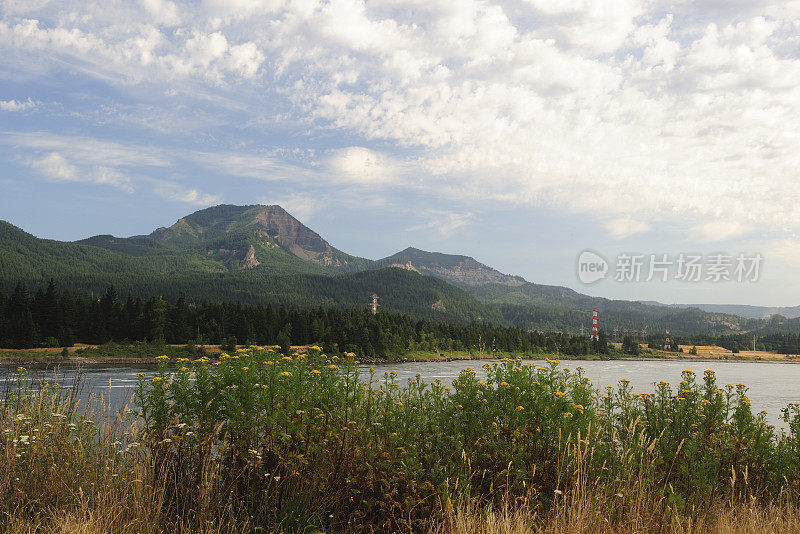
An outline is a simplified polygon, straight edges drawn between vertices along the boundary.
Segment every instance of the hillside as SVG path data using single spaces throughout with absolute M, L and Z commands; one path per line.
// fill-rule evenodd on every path
M 394 266 L 438 277 L 460 287 L 483 302 L 499 308 L 505 320 L 521 328 L 530 329 L 559 330 L 576 333 L 586 328 L 591 308 L 600 309 L 602 325 L 609 333 L 647 329 L 651 333 L 663 331 L 668 324 L 674 332 L 722 334 L 743 331 L 757 326 L 744 318 L 728 313 L 710 313 L 691 307 L 672 308 L 657 304 L 615 300 L 586 296 L 566 287 L 534 284 L 521 277 L 504 274 L 468 256 L 429 252 L 414 248 L 409 248 L 374 263 L 378 266 Z
M 513 287 L 517 287 L 526 283 L 521 277 L 507 275 L 479 262 L 472 257 L 460 255 L 451 255 L 435 252 L 429 252 L 410 247 L 393 255 L 375 262 L 375 266 L 380 267 L 393 266 L 435 276 L 462 287 L 473 287 L 488 284 L 498 284 Z
M 271 263 L 272 257 L 281 252 L 290 254 L 301 261 L 342 271 L 361 270 L 370 264 L 370 260 L 354 257 L 333 247 L 318 234 L 304 225 L 279 206 L 243 206 L 221 205 L 202 210 L 180 219 L 170 227 L 156 229 L 149 237 L 156 242 L 173 249 L 199 252 L 234 267 L 252 268 Z
M 721 313 L 733 315 L 751 319 L 765 319 L 774 316 L 780 316 L 791 319 L 800 317 L 800 306 L 778 307 L 755 306 L 751 305 L 711 304 L 673 304 L 668 306 L 675 308 L 696 308 L 711 313 Z
M 22 281 L 35 288 L 54 278 L 60 286 L 81 295 L 99 294 L 112 284 L 120 294 L 161 295 L 173 301 L 182 294 L 191 301 L 226 300 L 309 308 L 322 306 L 365 307 L 370 293 L 380 293 L 382 309 L 406 313 L 416 317 L 452 322 L 488 321 L 505 324 L 497 309 L 480 302 L 460 289 L 436 278 L 393 268 L 351 272 L 340 272 L 369 261 L 348 255 L 331 247 L 315 233 L 286 219 L 282 209 L 267 210 L 278 217 L 275 225 L 264 210 L 248 208 L 237 217 L 230 214 L 236 210 L 203 210 L 198 217 L 188 216 L 169 229 L 159 229 L 150 236 L 123 238 L 101 235 L 75 243 L 39 239 L 8 223 L 0 222 L 0 270 L 8 292 L 10 283 Z M 251 257 L 258 263 L 249 267 L 242 265 Z M 295 253 L 311 258 L 302 260 Z
M 101 234 L 75 243 L 39 239 L 10 224 L 0 222 L 0 267 L 6 283 L 21 280 L 40 287 L 52 276 L 62 286 L 83 294 L 99 293 L 112 283 L 121 294 L 161 295 L 174 299 L 181 293 L 194 300 L 237 300 L 250 303 L 260 302 L 304 307 L 327 306 L 365 307 L 368 295 L 376 291 L 381 297 L 382 309 L 404 312 L 420 317 L 462 322 L 476 320 L 515 325 L 524 329 L 554 330 L 578 333 L 587 327 L 592 307 L 600 309 L 601 325 L 608 333 L 630 331 L 662 332 L 668 324 L 674 334 L 730 334 L 791 328 L 792 322 L 771 322 L 725 313 L 713 313 L 692 307 L 682 307 L 590 297 L 565 287 L 534 284 L 518 276 L 505 274 L 468 256 L 429 252 L 411 247 L 378 261 L 355 257 L 333 247 L 319 235 L 278 206 L 241 206 L 221 205 L 197 211 L 147 235 L 124 238 Z

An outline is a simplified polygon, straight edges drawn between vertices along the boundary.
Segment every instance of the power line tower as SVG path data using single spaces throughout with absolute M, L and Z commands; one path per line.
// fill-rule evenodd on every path
M 666 334 L 664 346 L 663 350 L 666 351 L 671 351 L 671 346 L 670 337 L 669 326 L 666 326 Z
M 598 323 L 598 309 L 594 308 L 592 311 L 592 329 L 590 339 L 593 340 L 599 340 Z
M 381 305 L 377 302 L 379 298 L 377 294 L 372 294 L 370 298 L 371 298 L 370 306 L 373 314 L 377 314 L 378 310 L 378 307 Z

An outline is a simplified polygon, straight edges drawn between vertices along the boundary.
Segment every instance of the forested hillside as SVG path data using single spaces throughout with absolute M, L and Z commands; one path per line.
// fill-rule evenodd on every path
M 0 220 L 0 276 L 10 287 L 20 281 L 32 288 L 44 287 L 50 278 L 79 297 L 99 295 L 112 285 L 123 295 L 158 295 L 173 303 L 182 295 L 191 302 L 224 301 L 304 308 L 327 307 L 363 308 L 372 292 L 380 295 L 382 310 L 406 313 L 421 319 L 461 323 L 474 321 L 516 326 L 524 330 L 542 330 L 578 333 L 589 326 L 592 307 L 600 310 L 601 324 L 606 330 L 662 332 L 668 324 L 675 334 L 717 335 L 792 329 L 791 323 L 759 320 L 692 309 L 590 297 L 564 287 L 533 284 L 520 277 L 504 274 L 467 256 L 443 254 L 411 248 L 377 261 L 352 256 L 335 248 L 279 206 L 220 206 L 200 210 L 148 235 L 122 238 L 102 234 L 74 243 L 40 239 Z
M 129 295 L 122 300 L 113 286 L 96 298 L 77 298 L 68 290 L 60 290 L 52 283 L 31 295 L 23 284 L 18 284 L 8 296 L 0 291 L 0 348 L 28 348 L 42 346 L 70 346 L 76 342 L 99 344 L 110 342 L 158 341 L 177 344 L 278 344 L 282 345 L 320 343 L 330 351 L 351 351 L 367 357 L 384 357 L 401 355 L 413 350 L 435 351 L 439 350 L 525 352 L 557 352 L 579 355 L 607 350 L 604 344 L 593 344 L 585 337 L 522 331 L 513 327 L 503 327 L 477 322 L 458 324 L 416 319 L 404 314 L 384 312 L 374 315 L 369 310 L 317 307 L 301 309 L 267 305 L 246 305 L 239 302 L 204 302 L 196 304 L 180 295 L 173 303 L 158 296 L 143 298 Z

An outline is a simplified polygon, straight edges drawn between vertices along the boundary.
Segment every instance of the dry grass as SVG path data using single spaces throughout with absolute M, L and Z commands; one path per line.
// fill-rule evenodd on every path
M 433 525 L 429 534 L 577 534 L 581 533 L 612 534 L 647 534 L 652 533 L 675 534 L 698 534 L 703 533 L 726 534 L 769 534 L 800 533 L 800 509 L 795 505 L 759 505 L 755 503 L 749 506 L 718 505 L 703 517 L 697 519 L 673 517 L 665 517 L 657 510 L 633 511 L 618 521 L 610 522 L 608 517 L 600 510 L 592 510 L 585 501 L 569 503 L 552 511 L 546 518 L 540 518 L 533 512 L 522 509 L 480 510 L 470 506 L 462 506 L 443 522 Z

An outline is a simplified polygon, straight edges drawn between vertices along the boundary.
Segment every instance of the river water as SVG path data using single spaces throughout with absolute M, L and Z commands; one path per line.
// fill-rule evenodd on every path
M 766 410 L 771 423 L 784 427 L 779 420 L 780 412 L 787 404 L 800 401 L 800 364 L 774 362 L 730 361 L 697 362 L 689 361 L 637 361 L 633 360 L 591 361 L 562 361 L 561 366 L 574 370 L 578 365 L 584 369 L 584 373 L 598 389 L 616 385 L 620 379 L 628 379 L 636 392 L 652 392 L 655 383 L 665 379 L 677 390 L 682 370 L 689 369 L 701 377 L 705 369 L 714 369 L 719 385 L 745 383 L 749 388 L 748 394 L 754 411 Z M 29 366 L 32 377 L 43 376 L 49 379 L 56 378 L 63 386 L 71 386 L 76 376 L 81 375 L 85 390 L 114 408 L 121 408 L 131 402 L 136 382 L 136 374 L 140 372 L 153 373 L 156 367 L 106 364 L 77 367 L 73 365 L 51 366 Z M 397 383 L 403 385 L 418 372 L 428 384 L 438 377 L 443 383 L 450 384 L 463 368 L 471 367 L 482 375 L 482 365 L 491 360 L 461 360 L 449 362 L 425 362 L 382 364 L 375 364 L 375 378 L 382 379 L 385 371 L 397 371 Z M 16 372 L 16 366 L 0 366 L 0 385 Z M 369 366 L 361 366 L 362 377 L 368 376 Z M 545 365 L 544 360 L 528 360 L 538 365 Z

